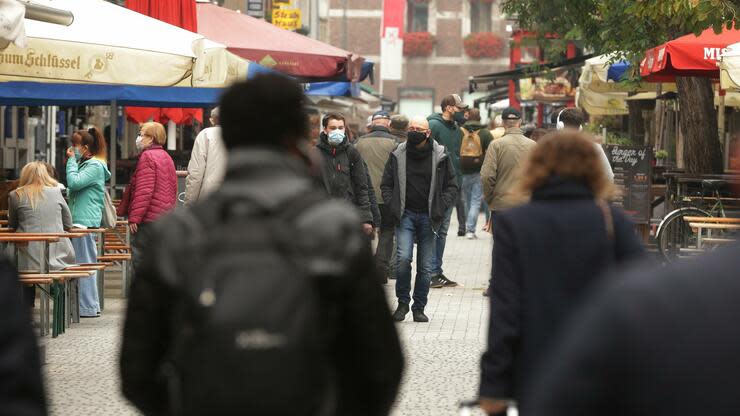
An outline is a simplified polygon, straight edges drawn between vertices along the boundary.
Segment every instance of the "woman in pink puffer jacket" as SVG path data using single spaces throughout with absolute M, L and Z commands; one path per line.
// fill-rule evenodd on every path
M 140 247 L 137 241 L 143 240 L 136 234 L 142 234 L 147 225 L 174 208 L 176 204 L 177 192 L 177 177 L 174 163 L 172 159 L 162 146 L 166 143 L 166 133 L 162 124 L 155 122 L 143 123 L 136 141 L 137 149 L 141 152 L 137 167 L 125 192 L 118 210 L 118 216 L 128 216 L 129 228 L 134 237 L 132 244 L 135 267 L 140 257 Z

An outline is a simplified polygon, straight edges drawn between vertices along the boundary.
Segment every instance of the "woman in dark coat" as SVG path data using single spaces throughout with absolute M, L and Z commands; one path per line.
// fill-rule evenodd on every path
M 504 411 L 510 401 L 520 402 L 532 374 L 557 337 L 569 315 L 606 270 L 621 263 L 640 257 L 644 251 L 632 224 L 622 211 L 605 202 L 613 194 L 613 188 L 602 166 L 590 135 L 574 131 L 564 131 L 553 134 L 539 142 L 526 162 L 519 193 L 530 201 L 516 208 L 499 213 L 494 218 L 494 245 L 489 335 L 487 351 L 483 355 L 480 394 L 482 408 L 492 414 Z

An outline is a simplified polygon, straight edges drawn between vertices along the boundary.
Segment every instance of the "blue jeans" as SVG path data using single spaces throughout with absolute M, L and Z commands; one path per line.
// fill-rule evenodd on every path
M 464 174 L 463 177 L 463 194 L 465 199 L 465 203 L 467 215 L 466 224 L 466 233 L 475 233 L 478 218 L 481 208 L 482 196 L 482 186 L 480 173 Z
M 90 317 L 95 316 L 100 313 L 99 296 L 97 282 L 97 272 L 90 277 L 79 279 L 79 301 L 80 315 Z M 94 236 L 90 234 L 83 237 L 70 239 L 75 251 L 76 262 L 79 264 L 84 263 L 97 263 L 97 248 Z
M 435 255 L 432 276 L 437 276 L 443 274 L 442 266 L 443 264 L 443 259 L 446 243 L 447 235 L 450 223 L 453 207 L 450 207 L 446 213 L 439 229 L 437 232 L 435 244 Z
M 410 296 L 411 286 L 411 263 L 413 259 L 413 248 L 415 241 L 417 244 L 417 268 L 413 296 L 413 310 L 423 310 L 426 304 L 430 285 L 432 269 L 435 256 L 435 239 L 430 218 L 427 213 L 416 213 L 406 210 L 403 215 L 399 224 L 396 229 L 397 250 L 396 285 L 396 293 L 399 303 L 409 304 L 411 300 Z

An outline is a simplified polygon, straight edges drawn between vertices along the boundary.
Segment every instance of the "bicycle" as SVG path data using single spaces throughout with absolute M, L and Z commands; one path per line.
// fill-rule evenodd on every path
M 659 225 L 656 234 L 656 241 L 660 252 L 667 262 L 697 254 L 702 251 L 697 248 L 697 236 L 693 231 L 685 217 L 726 217 L 725 211 L 720 192 L 728 185 L 727 181 L 721 180 L 702 180 L 702 191 L 699 199 L 703 205 L 707 192 L 711 192 L 713 198 L 717 200 L 710 209 L 706 210 L 701 206 L 686 206 L 678 208 L 666 215 Z M 696 198 L 684 197 L 682 203 L 693 203 Z

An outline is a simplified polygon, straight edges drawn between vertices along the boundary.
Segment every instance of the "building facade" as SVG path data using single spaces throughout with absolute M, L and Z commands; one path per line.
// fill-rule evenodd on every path
M 380 81 L 380 35 L 383 16 L 383 0 L 322 0 L 329 5 L 321 17 L 320 40 L 362 55 L 376 63 L 375 80 L 373 87 L 384 95 L 398 102 L 397 111 L 406 114 L 428 114 L 439 109 L 439 102 L 446 94 L 459 93 L 470 105 L 477 96 L 467 94 L 469 76 L 502 71 L 509 68 L 508 42 L 510 34 L 497 2 L 489 0 L 407 0 L 404 21 L 404 51 L 401 81 Z M 423 43 L 420 48 L 414 43 L 427 42 L 429 38 L 434 42 L 431 50 L 425 49 Z M 465 44 L 466 38 L 475 43 L 466 50 Z

